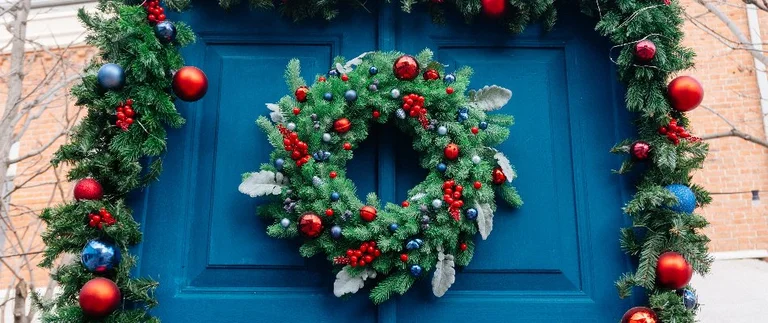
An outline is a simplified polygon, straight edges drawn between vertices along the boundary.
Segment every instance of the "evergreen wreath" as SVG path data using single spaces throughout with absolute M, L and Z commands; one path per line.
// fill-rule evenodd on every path
M 424 50 L 417 58 L 396 52 L 387 53 L 377 52 L 365 53 L 343 65 L 343 58 L 338 58 L 328 77 L 318 75 L 316 83 L 309 88 L 301 77 L 298 60 L 291 60 L 285 74 L 286 82 L 294 95 L 283 97 L 278 104 L 269 104 L 274 125 L 263 116 L 257 121 L 276 150 L 271 153 L 272 164 L 263 165 L 260 172 L 245 175 L 240 191 L 251 196 L 277 195 L 273 202 L 260 207 L 258 214 L 273 221 L 266 231 L 271 237 L 283 238 L 306 237 L 299 253 L 306 258 L 321 253 L 340 268 L 334 286 L 335 296 L 358 292 L 367 278 L 379 278 L 369 297 L 377 304 L 387 300 L 394 293 L 404 294 L 414 281 L 434 269 L 432 284 L 434 294 L 441 297 L 455 280 L 455 266 L 466 266 L 472 258 L 474 247 L 472 236 L 479 232 L 484 240 L 493 228 L 494 196 L 498 195 L 514 207 L 522 204 L 516 190 L 508 184 L 516 176 L 507 158 L 492 147 L 507 139 L 512 116 L 485 113 L 500 108 L 511 98 L 511 91 L 494 85 L 465 95 L 471 73 L 471 68 L 462 68 L 446 75 L 442 65 L 432 60 L 432 51 Z M 408 199 L 399 206 L 389 203 L 383 209 L 375 193 L 369 193 L 365 202 L 358 200 L 354 183 L 346 177 L 346 163 L 354 157 L 352 150 L 367 138 L 370 123 L 392 123 L 414 139 L 413 147 L 420 155 L 420 165 L 429 171 L 426 179 L 410 190 Z
M 169 23 L 156 0 L 137 5 L 132 1 L 100 0 L 98 14 L 79 13 L 79 17 L 90 31 L 87 43 L 100 49 L 102 54 L 85 70 L 83 81 L 72 90 L 80 105 L 88 107 L 88 115 L 72 133 L 71 140 L 54 155 L 53 164 L 69 163 L 72 167 L 67 179 L 77 180 L 75 200 L 44 211 L 41 216 L 48 226 L 42 237 L 47 246 L 41 266 L 51 268 L 60 256 L 80 253 L 82 262 L 65 263 L 51 274 L 63 289 L 52 302 L 33 294 L 35 302 L 43 311 L 43 322 L 158 322 L 146 311 L 157 303 L 152 294 L 157 282 L 129 276 L 136 259 L 127 249 L 140 241 L 142 235 L 125 202 L 126 194 L 155 180 L 162 169 L 160 156 L 165 149 L 165 127 L 180 127 L 184 121 L 172 105 L 175 97 L 192 101 L 203 93 L 199 73 L 183 73 L 186 77 L 198 75 L 195 90 L 172 81 L 182 73 L 171 73 L 183 65 L 177 48 L 193 41 L 195 36 L 184 23 Z M 616 284 L 621 298 L 629 296 L 634 286 L 646 288 L 650 306 L 629 309 L 622 321 L 669 322 L 695 322 L 696 294 L 688 284 L 692 272 L 707 273 L 711 262 L 706 245 L 709 239 L 700 231 L 709 223 L 693 209 L 711 202 L 708 192 L 691 181 L 691 171 L 701 168 L 709 147 L 684 129 L 689 126 L 685 113 L 700 104 L 704 91 L 694 79 L 683 76 L 669 82 L 671 75 L 692 67 L 693 51 L 682 46 L 682 9 L 677 1 L 637 0 L 581 0 L 582 12 L 598 19 L 596 30 L 615 44 L 610 57 L 618 67 L 620 79 L 627 85 L 626 107 L 636 114 L 637 137 L 617 144 L 612 152 L 630 155 L 616 172 L 627 173 L 638 163 L 645 164 L 636 194 L 623 210 L 632 220 L 632 226 L 620 230 L 621 247 L 638 261 L 637 270 L 621 277 Z M 491 16 L 512 32 L 518 32 L 530 22 L 539 21 L 550 27 L 556 20 L 553 1 L 457 0 L 401 0 L 402 8 L 407 11 L 416 3 L 428 3 L 434 20 L 440 22 L 445 4 L 452 4 L 469 21 L 482 15 Z M 338 4 L 357 3 L 353 1 L 286 0 L 277 8 L 296 20 L 317 16 L 334 18 Z M 455 247 L 440 251 L 434 264 L 446 262 L 446 253 L 454 252 L 454 265 L 468 261 Z M 290 221 L 286 230 L 281 225 L 268 228 L 271 235 L 297 235 Z M 371 292 L 374 300 L 383 300 L 390 293 L 408 288 L 380 288 Z M 301 248 L 303 255 L 330 249 L 315 242 Z M 514 203 L 520 202 L 504 185 L 499 196 Z M 169 0 L 168 7 L 179 9 L 190 3 L 186 0 Z M 273 1 L 251 0 L 255 8 L 273 7 Z M 403 236 L 418 229 L 406 223 L 397 229 Z M 474 231 L 474 224 L 464 221 L 463 235 Z M 431 268 L 429 259 L 410 259 Z M 341 274 L 360 272 L 359 265 Z M 237 1 L 219 1 L 225 8 Z M 104 69 L 107 82 L 103 84 L 100 71 Z M 388 250 L 378 242 L 373 249 Z M 274 130 L 266 119 L 259 123 Z M 352 116 L 368 121 L 372 116 Z M 382 212 L 381 221 L 392 212 Z M 471 252 L 472 244 L 467 240 L 467 251 Z M 366 201 L 368 207 L 379 203 Z M 386 237 L 391 233 L 374 232 Z M 355 237 L 355 229 L 346 235 Z

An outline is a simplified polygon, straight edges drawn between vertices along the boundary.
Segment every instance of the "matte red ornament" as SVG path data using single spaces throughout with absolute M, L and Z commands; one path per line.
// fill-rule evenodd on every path
M 99 182 L 92 178 L 86 178 L 77 182 L 74 188 L 74 198 L 77 200 L 100 200 L 103 196 L 103 189 Z
M 112 281 L 102 277 L 98 277 L 87 282 L 80 291 L 79 296 L 79 304 L 84 314 L 89 317 L 100 318 L 107 316 L 117 309 L 120 304 L 122 298 L 121 293 L 117 285 Z
M 400 260 L 403 262 L 407 262 L 409 258 L 407 254 L 401 254 L 400 256 Z
M 652 309 L 645 307 L 633 307 L 626 312 L 621 319 L 621 323 L 659 323 L 656 313 Z
M 447 87 L 446 89 L 446 93 L 448 94 L 452 94 L 454 93 L 454 89 L 451 87 Z
M 332 171 L 329 173 L 329 177 L 333 179 L 337 177 L 337 173 L 336 171 Z
M 196 67 L 190 66 L 186 66 L 177 71 L 174 75 L 172 85 L 174 93 L 182 100 L 189 102 L 196 101 L 202 98 L 206 94 L 208 87 L 208 81 L 204 72 Z
M 423 76 L 424 80 L 438 80 L 440 77 L 439 72 L 433 69 L 429 69 L 423 73 Z
M 668 96 L 670 103 L 675 110 L 682 112 L 690 111 L 696 108 L 703 101 L 704 93 L 703 87 L 695 78 L 688 76 L 680 76 L 671 81 L 668 86 Z
M 651 147 L 650 144 L 644 141 L 637 141 L 632 143 L 630 147 L 630 154 L 633 160 L 640 161 L 647 160 L 650 156 Z
M 639 62 L 648 62 L 652 60 L 655 56 L 656 52 L 656 48 L 655 44 L 651 41 L 646 39 L 639 42 L 635 45 L 635 56 Z
M 306 102 L 308 97 L 309 89 L 307 86 L 300 86 L 295 92 L 295 97 L 298 102 Z
M 656 270 L 657 280 L 660 285 L 669 289 L 679 289 L 684 287 L 688 284 L 692 277 L 693 271 L 692 267 L 680 253 L 670 251 L 664 253 L 659 257 Z
M 450 143 L 445 147 L 444 152 L 445 157 L 450 160 L 455 160 L 458 158 L 460 151 L 459 146 L 454 143 Z
M 308 212 L 301 215 L 299 219 L 298 228 L 302 235 L 308 238 L 316 238 L 322 233 L 323 227 L 321 218 L 317 214 L 310 212 Z
M 481 0 L 481 3 L 484 14 L 492 18 L 496 18 L 500 16 L 505 12 L 506 0 Z
M 473 185 L 474 188 L 476 189 L 480 189 L 482 187 L 482 183 L 478 181 L 475 181 Z
M 360 215 L 361 219 L 367 222 L 369 222 L 373 221 L 376 217 L 377 211 L 374 207 L 369 206 L 365 206 L 360 209 Z
M 506 176 L 503 172 L 503 170 L 499 167 L 497 167 L 492 170 L 492 180 L 493 184 L 497 185 L 501 185 L 502 184 L 507 180 Z
M 345 118 L 341 118 L 337 120 L 336 120 L 333 125 L 335 131 L 339 133 L 345 133 L 349 131 L 351 127 L 351 122 L 349 119 Z
M 466 251 L 468 247 L 466 243 L 461 243 L 459 247 L 461 251 Z
M 419 74 L 420 68 L 418 61 L 412 56 L 408 55 L 403 55 L 396 59 L 393 65 L 393 71 L 395 76 L 400 80 L 412 80 L 416 78 Z
M 333 209 L 329 209 L 331 208 L 327 209 L 326 208 L 325 215 L 331 217 L 329 216 L 333 216 L 334 212 Z
M 343 144 L 343 148 L 346 150 L 350 150 L 352 149 L 352 145 L 348 142 L 347 142 Z

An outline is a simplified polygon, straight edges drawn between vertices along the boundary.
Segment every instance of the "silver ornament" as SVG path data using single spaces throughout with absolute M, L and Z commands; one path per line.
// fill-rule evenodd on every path
M 328 133 L 323 133 L 322 138 L 323 141 L 326 142 L 330 142 L 331 140 L 331 135 Z
M 287 129 L 291 131 L 294 131 L 296 128 L 296 124 L 291 122 L 287 124 Z
M 445 126 L 441 126 L 437 128 L 437 130 L 438 134 L 442 136 L 446 135 L 448 130 L 447 129 Z
M 428 207 L 425 205 L 420 205 L 419 208 L 422 213 L 426 213 L 428 211 Z
M 432 206 L 435 208 L 440 208 L 442 205 L 442 201 L 438 199 L 434 199 L 432 202 Z
M 406 118 L 406 114 L 404 110 L 402 109 L 397 109 L 396 112 L 396 116 L 400 119 L 404 119 Z
M 477 155 L 474 155 L 472 158 L 472 162 L 475 164 L 479 164 L 481 162 L 481 158 Z
M 314 176 L 312 179 L 312 182 L 315 187 L 318 187 L 322 185 L 323 184 L 323 180 L 319 177 L 318 176 Z
M 399 98 L 400 96 L 400 91 L 397 89 L 392 89 L 390 93 L 391 97 L 394 98 Z
M 286 218 L 283 218 L 280 223 L 283 228 L 287 228 L 290 224 L 290 220 Z

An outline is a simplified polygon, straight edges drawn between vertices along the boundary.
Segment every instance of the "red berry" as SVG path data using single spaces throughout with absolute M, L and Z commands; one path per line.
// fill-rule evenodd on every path
M 360 260 L 359 263 L 360 266 L 364 266 L 368 263 L 364 260 Z
M 161 21 L 165 21 L 166 19 L 166 15 L 162 14 L 158 15 L 158 20 Z
M 456 191 L 458 192 L 462 192 L 463 190 L 463 186 L 459 185 L 458 184 L 455 188 Z
M 374 241 L 370 241 L 368 244 L 369 246 L 375 248 L 376 246 L 376 242 Z
M 130 125 L 131 124 L 132 124 L 134 120 L 131 118 L 127 118 L 126 117 L 125 122 Z
M 478 181 L 475 181 L 473 185 L 474 188 L 476 189 L 480 189 L 482 187 L 482 183 Z
M 350 265 L 351 267 L 355 267 L 357 266 L 357 262 L 354 262 L 350 261 Z
M 326 209 L 325 212 L 326 216 L 332 216 L 334 213 L 335 212 L 331 209 Z
M 666 128 L 662 126 L 662 127 L 659 128 L 658 132 L 663 135 L 667 133 L 667 129 Z
M 354 252 L 354 256 L 358 257 L 358 258 L 362 257 L 362 252 L 359 250 L 355 250 Z
M 455 199 L 460 199 L 462 195 L 461 193 L 457 191 L 458 192 L 454 192 L 452 196 Z
M 473 127 L 472 126 L 471 131 L 473 134 L 478 134 L 479 130 L 477 127 Z
M 294 115 L 298 115 L 300 113 L 300 109 L 298 107 L 294 107 L 293 109 L 293 113 Z
M 406 254 L 401 254 L 400 256 L 400 260 L 403 262 L 407 262 L 408 260 L 408 255 Z
M 319 82 L 325 82 L 326 80 L 326 78 L 322 76 L 321 75 L 318 79 Z
M 369 255 L 367 255 L 363 257 L 364 261 L 367 263 L 371 263 L 373 261 L 373 257 Z
M 348 143 L 345 143 L 343 144 L 343 148 L 346 150 L 351 150 L 352 146 L 351 144 L 347 142 Z
M 354 255 L 354 251 L 350 249 L 349 248 L 346 252 L 346 254 L 349 258 L 350 257 Z
M 454 202 L 453 198 L 449 197 L 448 198 L 444 198 L 445 202 L 448 204 L 452 205 Z
M 330 179 L 331 177 L 332 179 L 337 177 L 337 172 L 333 171 L 331 171 L 329 175 Z
M 127 99 L 126 101 L 126 105 L 130 106 L 132 105 L 134 101 L 131 99 Z
M 407 201 L 405 201 L 401 203 L 402 207 L 409 207 L 410 203 Z
M 454 208 L 458 208 L 462 207 L 463 203 L 460 201 L 456 201 L 451 204 L 451 206 Z
M 126 116 L 125 115 L 123 112 L 119 112 L 116 114 L 117 118 L 117 119 L 121 120 L 125 119 Z
M 342 74 L 341 78 L 343 82 L 344 80 L 345 82 L 349 80 L 349 78 L 346 74 Z
M 450 94 L 454 93 L 454 89 L 451 87 L 447 87 L 446 89 L 446 93 L 449 94 Z
M 350 258 L 350 262 L 354 263 L 358 261 L 358 257 L 354 256 L 351 256 Z
M 460 250 L 464 251 L 467 250 L 468 247 L 466 243 L 461 243 L 460 246 Z
M 148 16 L 148 20 L 152 22 L 156 21 L 158 19 L 154 16 L 156 15 L 151 14 L 149 15 Z
M 125 115 L 125 116 L 129 117 L 133 117 L 134 115 L 135 114 L 133 109 L 129 107 L 126 107 L 123 111 Z
M 373 117 L 375 118 L 379 118 L 380 116 L 380 112 L 378 111 L 373 111 Z
M 374 250 L 374 255 L 375 257 L 379 257 L 381 255 L 381 251 L 379 249 L 375 249 L 377 250 Z

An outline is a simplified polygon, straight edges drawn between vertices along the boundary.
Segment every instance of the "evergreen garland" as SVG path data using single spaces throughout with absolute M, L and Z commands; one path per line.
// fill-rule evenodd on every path
M 44 211 L 41 217 L 49 226 L 42 237 L 47 246 L 42 267 L 51 268 L 59 256 L 79 253 L 88 240 L 106 237 L 114 241 L 126 255 L 129 247 L 141 241 L 141 233 L 124 202 L 127 193 L 151 182 L 161 171 L 160 155 L 165 149 L 165 126 L 178 127 L 184 123 L 173 104 L 173 97 L 168 91 L 171 81 L 170 71 L 181 67 L 182 61 L 177 48 L 194 41 L 194 34 L 183 24 L 177 22 L 178 35 L 175 44 L 162 44 L 156 39 L 143 7 L 125 5 L 118 1 L 102 0 L 99 6 L 100 14 L 87 14 L 81 10 L 79 16 L 90 32 L 88 43 L 99 48 L 102 54 L 86 70 L 82 83 L 72 89 L 80 104 L 88 107 L 88 114 L 72 135 L 70 143 L 62 147 L 54 157 L 53 164 L 68 163 L 73 167 L 68 177 L 70 181 L 91 176 L 104 185 L 105 198 L 95 201 L 73 201 Z M 666 289 L 657 283 L 656 269 L 659 256 L 666 251 L 677 251 L 701 274 L 708 272 L 711 261 L 706 246 L 709 239 L 700 232 L 708 223 L 701 215 L 672 211 L 677 201 L 674 195 L 663 187 L 670 184 L 682 184 L 692 188 L 699 206 L 709 203 L 711 199 L 703 188 L 691 182 L 691 171 L 702 167 L 708 148 L 704 142 L 683 139 L 678 145 L 659 134 L 660 128 L 668 126 L 673 118 L 683 127 L 688 126 L 688 118 L 670 107 L 667 96 L 667 83 L 671 75 L 692 67 L 693 51 L 682 46 L 682 9 L 675 0 L 670 4 L 654 0 L 582 0 L 583 12 L 598 19 L 597 30 L 615 43 L 618 55 L 615 59 L 621 80 L 627 85 L 626 107 L 637 114 L 637 138 L 650 144 L 653 150 L 633 198 L 622 211 L 632 218 L 633 226 L 620 231 L 622 249 L 640 261 L 637 270 L 621 277 L 616 283 L 621 297 L 629 296 L 634 285 L 648 290 L 649 304 L 663 322 L 694 322 L 695 311 L 688 310 L 675 290 Z M 34 297 L 44 311 L 43 320 L 47 322 L 72 322 L 89 321 L 78 306 L 77 293 L 85 282 L 96 276 L 77 262 L 56 268 L 52 277 L 60 283 L 62 291 L 53 302 Z M 151 294 L 157 282 L 129 277 L 129 271 L 136 261 L 134 256 L 126 256 L 110 278 L 119 286 L 126 304 L 102 321 L 109 322 L 157 322 L 144 311 L 156 304 Z M 525 1 L 509 0 L 504 18 L 510 31 L 519 33 L 526 24 L 539 21 L 550 27 L 554 23 L 556 14 L 552 1 Z M 289 0 L 277 8 L 295 20 L 314 17 L 334 18 L 340 5 L 354 6 L 358 1 L 325 1 Z M 99 66 L 108 61 L 126 67 L 127 82 L 123 90 L 106 92 L 99 89 L 94 75 Z M 128 99 L 134 100 L 138 124 L 123 132 L 114 126 L 114 108 Z M 87 227 L 87 214 L 103 207 L 115 216 L 116 224 L 100 230 Z M 653 40 L 657 48 L 655 60 L 646 64 L 636 63 L 633 44 L 645 39 Z M 446 0 L 441 6 L 453 3 L 469 22 L 481 14 L 480 0 Z M 402 0 L 402 9 L 408 12 L 413 4 L 429 5 L 435 21 L 441 22 L 443 8 L 427 0 Z M 614 146 L 615 153 L 628 153 L 633 140 L 629 139 Z M 188 0 L 167 1 L 171 8 L 181 9 L 190 5 Z M 273 1 L 251 0 L 252 7 L 273 8 Z M 637 162 L 628 159 L 617 172 L 628 173 Z M 401 285 L 384 281 L 387 290 L 399 292 Z M 238 2 L 221 0 L 222 7 L 230 7 Z

